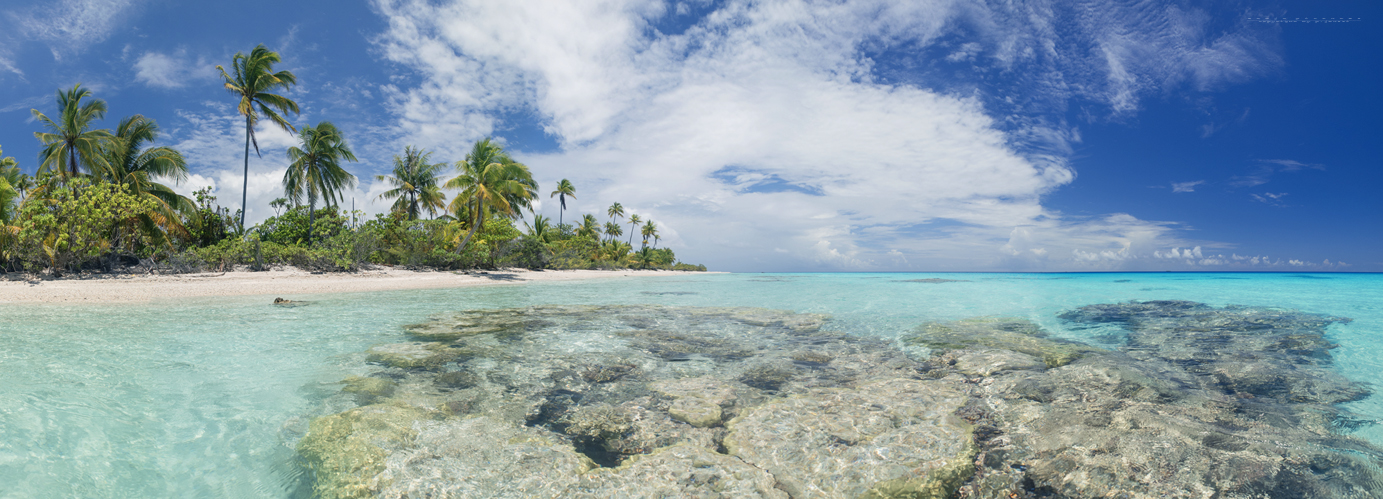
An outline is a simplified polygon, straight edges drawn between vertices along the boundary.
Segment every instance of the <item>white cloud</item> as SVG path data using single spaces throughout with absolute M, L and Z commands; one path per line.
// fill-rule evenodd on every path
M 43 2 L 29 8 L 10 12 L 10 19 L 22 35 L 32 39 L 48 42 L 53 51 L 54 56 L 60 58 L 64 53 L 77 52 L 90 45 L 104 41 L 132 12 L 136 6 L 136 0 L 62 0 L 53 2 Z
M 1189 182 L 1175 182 L 1171 184 L 1173 193 L 1185 193 L 1194 192 L 1196 186 L 1206 183 L 1203 181 L 1191 181 Z
M 1275 206 L 1287 206 L 1282 203 L 1282 199 L 1290 193 L 1274 193 L 1266 192 L 1262 194 L 1249 194 L 1255 200 L 1267 204 Z
M 139 57 L 133 66 L 136 72 L 136 80 L 152 87 L 167 88 L 180 88 L 192 83 L 214 79 L 219 75 L 212 64 L 203 57 L 197 57 L 195 61 L 191 60 L 184 50 L 180 50 L 170 55 L 158 52 L 146 52 Z
M 1171 223 L 1142 221 L 1125 213 L 1083 220 L 1044 210 L 1040 196 L 1075 180 L 1067 161 L 1079 132 L 1039 119 L 995 120 L 989 108 L 999 95 L 942 93 L 920 85 L 879 83 L 866 52 L 882 46 L 923 48 L 966 27 L 981 33 L 961 48 L 978 61 L 1047 75 L 1021 100 L 1101 99 L 1117 113 L 1134 109 L 1139 95 L 1166 85 L 1214 86 L 1275 63 L 1250 49 L 1251 37 L 1227 41 L 1199 30 L 1204 20 L 1175 8 L 1132 11 L 1115 4 L 1098 6 L 1093 20 L 1080 18 L 1082 36 L 1063 40 L 1052 4 L 1045 7 L 866 0 L 844 3 L 788 0 L 727 3 L 682 34 L 662 35 L 649 23 L 671 13 L 665 3 L 630 0 L 536 5 L 520 2 L 377 0 L 390 28 L 375 40 L 385 57 L 416 70 L 420 83 L 385 87 L 401 139 L 459 159 L 471 141 L 496 132 L 500 115 L 525 110 L 539 115 L 562 149 L 547 154 L 519 154 L 545 186 L 566 177 L 579 187 L 574 210 L 604 217 L 604 207 L 618 200 L 631 212 L 654 217 L 686 242 L 667 241 L 685 258 L 724 268 L 789 269 L 889 269 L 901 254 L 914 265 L 935 268 L 1089 268 L 1100 265 L 1129 265 L 1160 247 L 1181 244 Z M 1099 60 L 1088 60 L 1056 45 L 1097 40 Z M 1130 14 L 1111 24 L 1107 10 Z

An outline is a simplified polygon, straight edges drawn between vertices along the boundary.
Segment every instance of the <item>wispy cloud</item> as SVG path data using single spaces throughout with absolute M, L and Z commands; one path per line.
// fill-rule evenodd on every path
M 1271 160 L 1259 160 L 1253 172 L 1246 175 L 1232 177 L 1229 184 L 1236 187 L 1252 187 L 1268 183 L 1276 173 L 1291 172 L 1306 170 L 1325 170 L 1325 165 L 1305 163 L 1299 161 L 1286 159 L 1275 159 Z
M 1281 207 L 1286 206 L 1282 201 L 1289 193 L 1274 193 L 1266 192 L 1261 194 L 1251 194 L 1251 197 L 1255 200 L 1267 204 Z
M 1113 114 L 1133 112 L 1141 95 L 1178 84 L 1204 89 L 1250 77 L 1279 63 L 1245 27 L 1212 32 L 1200 12 L 1143 3 L 1104 2 L 1078 7 L 1059 2 L 1032 4 L 923 3 L 870 0 L 843 3 L 798 1 L 728 2 L 683 33 L 667 36 L 649 27 L 671 11 L 666 4 L 637 1 L 535 5 L 517 2 L 376 0 L 390 27 L 375 40 L 385 58 L 414 69 L 421 81 L 385 87 L 401 139 L 459 158 L 468 142 L 494 133 L 501 115 L 519 110 L 537 114 L 562 148 L 547 154 L 520 154 L 543 183 L 567 177 L 585 191 L 576 209 L 599 215 L 612 200 L 656 219 L 686 238 L 669 244 L 721 268 L 890 268 L 903 261 L 919 266 L 1086 268 L 1138 261 L 1159 247 L 1181 243 L 1171 223 L 1142 221 L 1126 214 L 1069 220 L 1042 207 L 1040 197 L 1076 178 L 1067 161 L 1079 134 L 1059 118 L 1069 100 L 1090 99 L 1105 103 Z M 887 83 L 876 74 L 869 52 L 891 47 L 922 51 L 946 49 L 939 57 L 1013 75 L 1016 81 L 954 93 L 932 90 L 931 82 Z
M 1204 181 L 1197 180 L 1199 181 L 1179 182 L 1175 182 L 1171 184 L 1173 193 L 1185 193 L 1194 192 L 1196 186 L 1206 183 Z
M 139 4 L 136 0 L 60 0 L 62 1 L 40 3 L 26 9 L 18 9 L 9 13 L 10 19 L 23 36 L 48 43 L 55 57 L 60 58 L 65 54 L 79 51 L 92 44 L 99 43 L 107 39 L 116 27 L 123 23 Z
M 142 54 L 133 65 L 136 80 L 152 87 L 169 89 L 185 87 L 189 84 L 215 79 L 218 74 L 213 65 L 203 57 L 191 58 L 183 49 L 170 54 L 150 51 Z

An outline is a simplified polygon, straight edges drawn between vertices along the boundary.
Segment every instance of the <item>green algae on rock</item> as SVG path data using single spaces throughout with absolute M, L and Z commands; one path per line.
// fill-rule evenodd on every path
M 404 369 L 434 369 L 451 360 L 456 354 L 443 346 L 433 343 L 419 343 L 415 342 L 378 345 L 367 351 L 366 361 Z
M 397 386 L 393 381 L 386 379 L 371 377 L 350 376 L 343 380 L 344 386 L 341 391 L 356 394 L 362 405 L 372 404 L 377 399 L 391 396 Z
M 416 421 L 434 419 L 437 414 L 414 407 L 393 405 L 369 405 L 318 418 L 310 423 L 309 430 L 296 447 L 314 477 L 313 490 L 315 496 L 324 499 L 346 499 L 372 497 L 382 484 L 377 475 L 385 470 L 385 461 L 392 451 L 411 440 L 416 434 L 412 427 Z
M 948 322 L 931 322 L 923 324 L 912 332 L 900 338 L 904 345 L 923 346 L 934 349 L 955 350 L 978 347 L 1007 350 L 1034 356 L 1042 359 L 1048 367 L 1060 367 L 1086 355 L 1106 351 L 1081 343 L 1048 337 L 1039 326 L 1025 319 L 1010 318 L 981 317 Z

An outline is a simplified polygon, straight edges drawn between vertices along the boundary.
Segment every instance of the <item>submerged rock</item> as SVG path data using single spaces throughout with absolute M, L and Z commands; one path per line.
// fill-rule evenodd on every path
M 969 425 L 953 414 L 965 403 L 965 395 L 949 382 L 895 379 L 866 384 L 853 389 L 818 389 L 756 406 L 727 424 L 730 431 L 723 442 L 730 454 L 771 473 L 792 497 L 904 497 L 947 498 L 972 474 L 974 449 Z
M 1048 337 L 1037 325 L 1025 319 L 982 317 L 950 322 L 934 322 L 924 324 L 911 333 L 900 338 L 903 345 L 922 346 L 934 349 L 954 350 L 978 347 L 1013 351 L 1040 358 L 1050 367 L 1060 367 L 1089 354 L 1099 353 L 1105 350 L 1076 342 Z
M 439 345 L 430 343 L 400 343 L 394 344 L 378 345 L 367 351 L 367 361 L 386 365 L 392 367 L 407 369 L 419 368 L 424 369 L 436 368 L 453 359 L 456 354 Z

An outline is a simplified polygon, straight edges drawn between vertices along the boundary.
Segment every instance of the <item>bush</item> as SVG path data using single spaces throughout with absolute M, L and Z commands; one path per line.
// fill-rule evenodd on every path
M 131 252 L 149 242 L 142 231 L 132 230 L 134 217 L 155 209 L 154 201 L 135 196 L 122 186 L 105 183 L 93 183 L 84 178 L 62 179 L 50 176 L 41 181 L 45 190 L 43 198 L 24 203 L 20 210 L 15 254 L 32 270 L 39 268 L 78 270 L 105 254 L 122 250 Z

